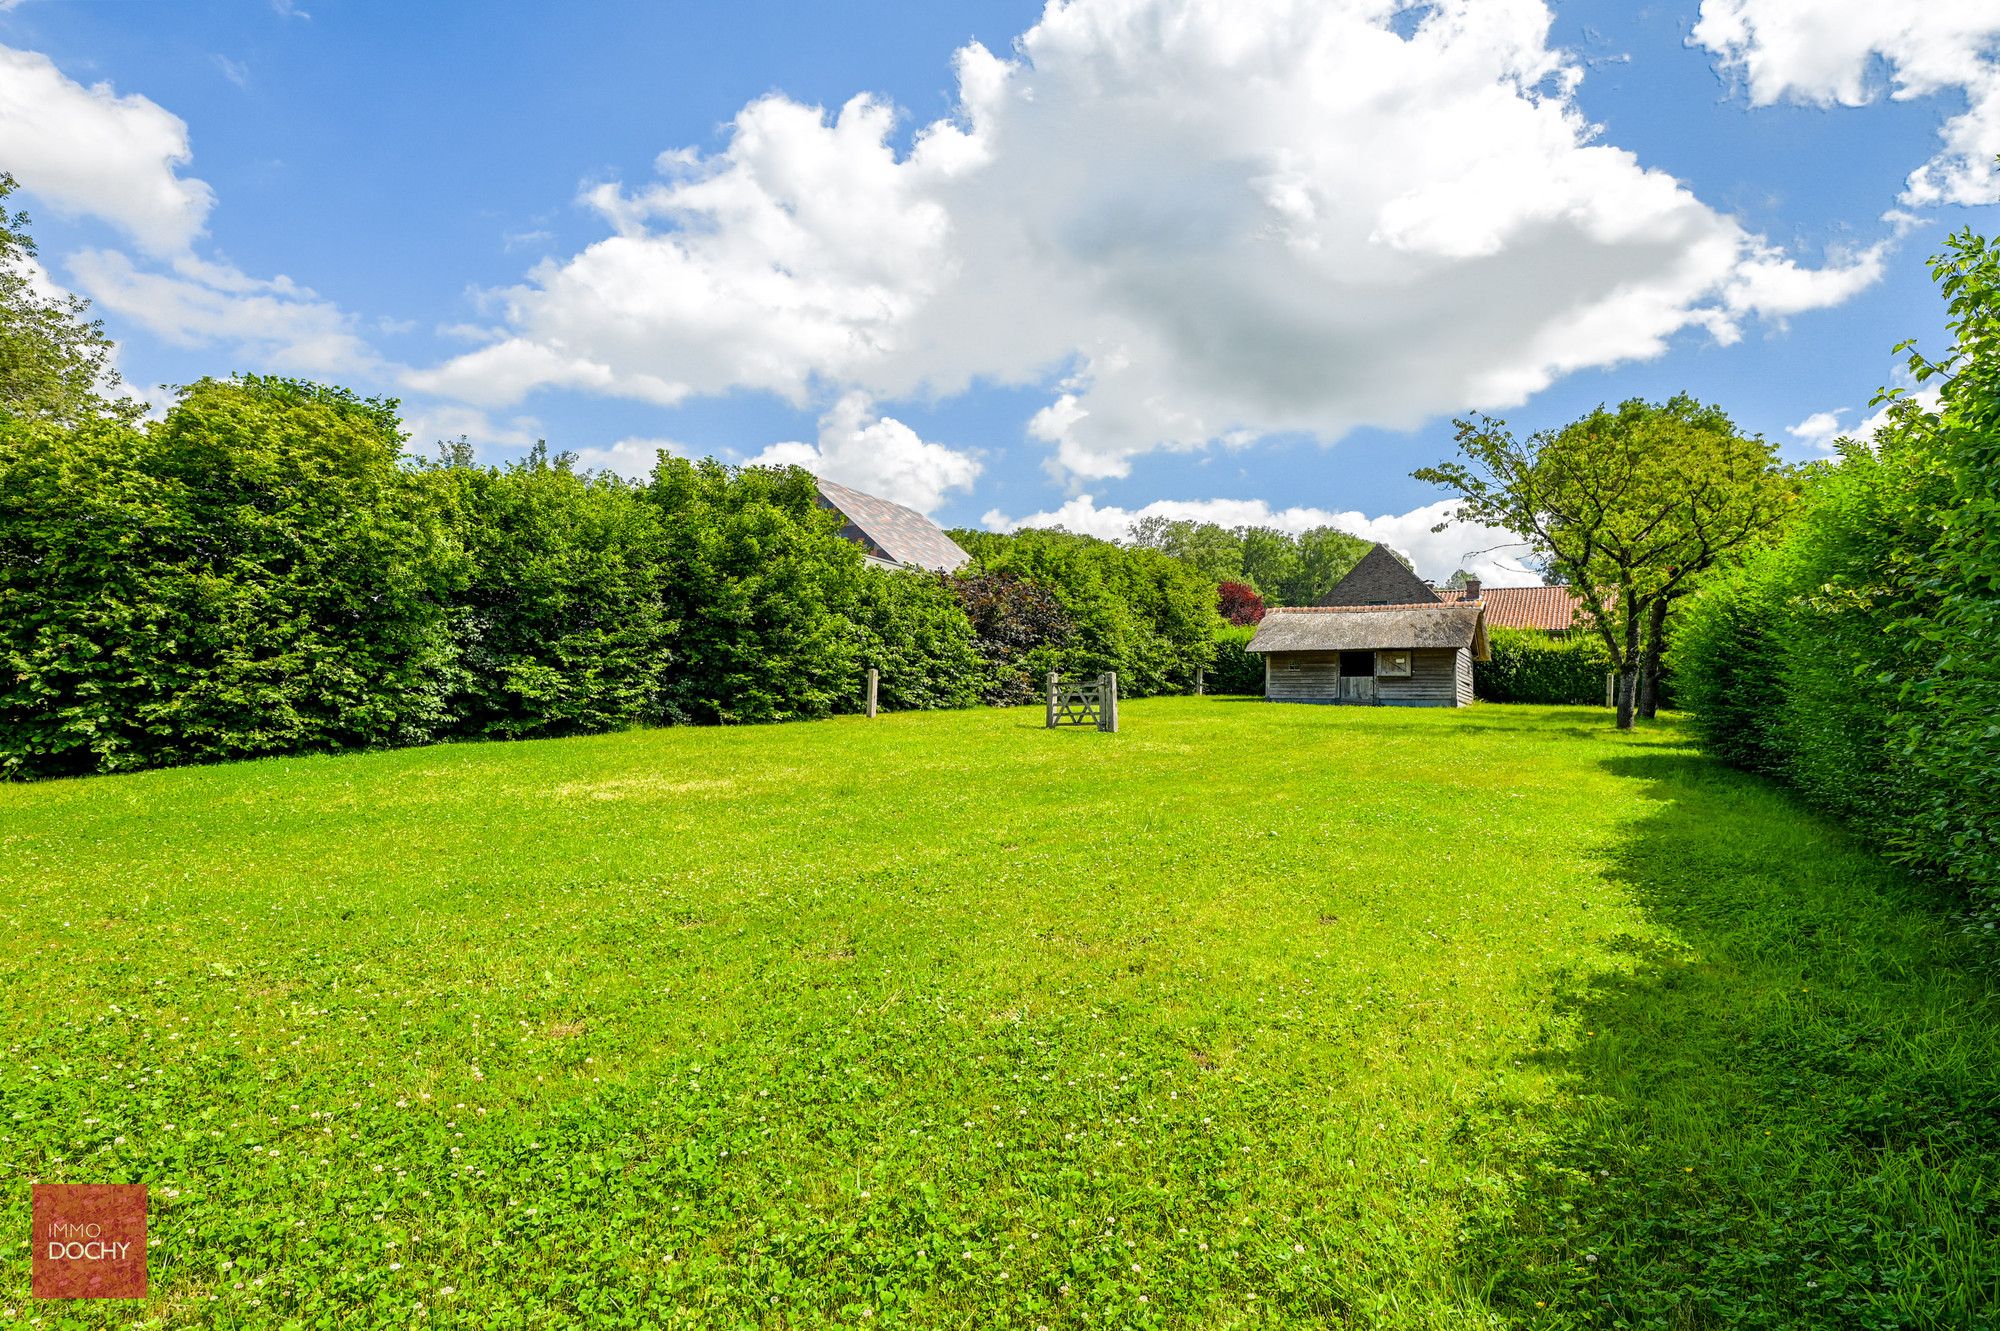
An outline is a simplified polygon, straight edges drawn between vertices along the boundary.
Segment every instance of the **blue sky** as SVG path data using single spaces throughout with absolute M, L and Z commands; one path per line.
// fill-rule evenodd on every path
M 1951 229 L 1996 230 L 2000 186 L 1977 148 L 2000 142 L 2000 7 L 1981 0 L 1578 2 L 1083 0 L 1045 16 L 1039 5 L 825 4 L 111 4 L 0 0 L 0 166 L 19 176 L 51 280 L 92 297 L 142 387 L 239 369 L 301 372 L 404 398 L 417 445 L 464 431 L 498 460 L 539 435 L 600 465 L 642 467 L 652 448 L 803 463 L 965 525 L 1057 520 L 1109 534 L 1144 508 L 1300 525 L 1335 515 L 1447 572 L 1493 533 L 1428 534 L 1438 496 L 1407 473 L 1448 453 L 1451 414 L 1488 408 L 1526 430 L 1560 423 L 1602 401 L 1691 390 L 1802 458 L 1863 421 L 1904 337 L 1938 345 L 1943 316 L 1924 264 Z

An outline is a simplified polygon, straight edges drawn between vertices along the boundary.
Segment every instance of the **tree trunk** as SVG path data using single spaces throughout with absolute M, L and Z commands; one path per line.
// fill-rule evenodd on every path
M 1628 591 L 1625 598 L 1625 638 L 1624 649 L 1614 662 L 1618 673 L 1616 727 L 1621 730 L 1633 729 L 1639 670 L 1640 646 L 1639 607 L 1635 596 Z
M 1664 647 L 1665 627 L 1668 605 L 1666 598 L 1660 598 L 1653 601 L 1650 611 L 1646 639 L 1640 671 L 1640 692 L 1638 714 L 1641 719 L 1651 720 L 1656 717 L 1658 704 Z

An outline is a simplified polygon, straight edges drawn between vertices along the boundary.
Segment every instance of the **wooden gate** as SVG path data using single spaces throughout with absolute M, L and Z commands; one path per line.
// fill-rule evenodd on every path
M 1050 672 L 1047 678 L 1047 701 L 1046 728 L 1054 728 L 1060 725 L 1095 725 L 1101 732 L 1116 733 L 1118 729 L 1117 700 L 1117 680 L 1115 672 L 1105 672 L 1086 682 L 1065 683 L 1057 672 Z
M 1339 700 L 1343 703 L 1373 705 L 1378 702 L 1378 691 L 1377 680 L 1371 676 L 1342 676 L 1339 681 Z

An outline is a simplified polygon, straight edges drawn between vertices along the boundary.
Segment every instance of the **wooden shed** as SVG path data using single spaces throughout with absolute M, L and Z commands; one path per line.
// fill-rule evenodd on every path
M 1473 702 L 1473 661 L 1488 659 L 1483 607 L 1477 603 L 1432 603 L 1427 604 L 1330 606 L 1273 609 L 1265 615 L 1247 650 L 1265 657 L 1266 698 L 1300 702 L 1459 707 Z

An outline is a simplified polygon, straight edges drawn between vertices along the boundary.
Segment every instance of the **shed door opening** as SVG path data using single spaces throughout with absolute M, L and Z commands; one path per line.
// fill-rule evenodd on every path
M 1364 677 L 1373 677 L 1375 673 L 1375 652 L 1365 651 L 1341 651 L 1340 656 L 1340 673 L 1343 678 Z

